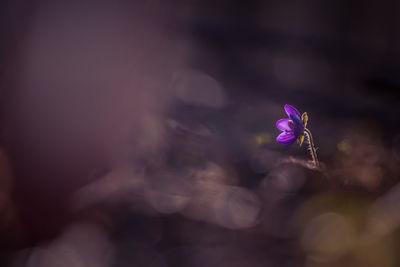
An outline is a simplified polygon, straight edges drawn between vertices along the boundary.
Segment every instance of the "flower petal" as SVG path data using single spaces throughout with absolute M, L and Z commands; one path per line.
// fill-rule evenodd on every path
M 303 126 L 303 123 L 300 117 L 294 114 L 292 114 L 289 116 L 292 121 L 293 121 L 295 127 L 296 126 L 299 124 L 302 124 Z
M 292 133 L 294 132 L 283 132 L 277 137 L 276 141 L 279 143 L 288 145 L 294 143 L 296 139 L 296 136 Z
M 284 131 L 292 131 L 294 127 L 294 126 L 293 122 L 289 119 L 281 119 L 276 122 L 276 126 L 279 130 Z
M 301 118 L 294 114 L 291 114 L 290 117 L 292 120 L 294 124 L 294 128 L 293 131 L 295 136 L 298 137 L 304 133 L 304 126 L 302 121 Z
M 301 116 L 298 110 L 291 106 L 287 104 L 284 107 L 285 110 L 288 116 L 290 117 L 291 114 L 297 115 L 300 119 Z

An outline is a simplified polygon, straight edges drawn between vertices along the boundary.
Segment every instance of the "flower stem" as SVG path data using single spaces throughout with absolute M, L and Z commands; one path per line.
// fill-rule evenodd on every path
M 311 132 L 309 129 L 305 128 L 304 131 L 304 133 L 308 140 L 308 149 L 310 152 L 312 158 L 313 164 L 314 162 L 315 167 L 319 167 L 319 162 L 317 157 L 316 148 L 315 148 Z

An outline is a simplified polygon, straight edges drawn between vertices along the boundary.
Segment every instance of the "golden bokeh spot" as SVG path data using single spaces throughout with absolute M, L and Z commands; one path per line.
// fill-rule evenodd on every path
M 337 149 L 342 152 L 348 154 L 350 154 L 352 149 L 351 145 L 348 140 L 345 139 L 343 140 L 337 144 Z
M 260 146 L 264 145 L 271 142 L 272 140 L 272 138 L 270 134 L 268 133 L 263 133 L 258 135 L 257 135 L 255 139 L 257 145 Z

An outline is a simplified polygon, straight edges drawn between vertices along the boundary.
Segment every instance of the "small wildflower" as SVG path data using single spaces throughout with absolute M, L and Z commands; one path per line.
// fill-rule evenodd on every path
M 276 142 L 289 146 L 297 140 L 301 147 L 306 135 L 308 142 L 308 149 L 310 152 L 314 166 L 318 168 L 319 164 L 317 157 L 316 150 L 314 146 L 312 135 L 309 129 L 306 128 L 308 120 L 308 116 L 306 112 L 301 115 L 297 109 L 289 105 L 285 105 L 284 108 L 289 118 L 281 119 L 276 122 L 276 127 L 283 132 L 276 138 Z
M 299 111 L 293 107 L 289 105 L 285 105 L 285 110 L 289 118 L 283 119 L 278 120 L 276 124 L 277 128 L 283 132 L 276 138 L 277 142 L 286 145 L 290 145 L 297 140 L 300 145 L 304 142 L 304 132 L 307 122 L 308 118 L 307 113 L 300 115 Z

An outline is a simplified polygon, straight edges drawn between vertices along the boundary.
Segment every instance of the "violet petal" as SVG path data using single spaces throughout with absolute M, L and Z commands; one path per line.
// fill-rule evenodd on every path
M 291 114 L 297 115 L 300 119 L 301 116 L 298 110 L 291 106 L 287 104 L 284 107 L 285 110 L 288 116 L 290 117 Z
M 292 133 L 294 132 L 283 132 L 277 137 L 276 141 L 279 143 L 283 144 L 287 144 L 287 145 L 292 143 L 296 140 L 296 136 Z
M 279 130 L 284 131 L 292 131 L 294 126 L 292 121 L 289 119 L 281 119 L 276 122 L 276 126 Z
M 294 124 L 294 128 L 293 131 L 295 136 L 298 137 L 304 133 L 304 126 L 302 121 L 301 118 L 294 114 L 291 114 L 290 117 L 292 120 Z

